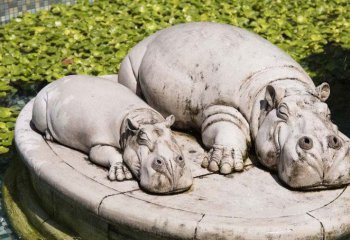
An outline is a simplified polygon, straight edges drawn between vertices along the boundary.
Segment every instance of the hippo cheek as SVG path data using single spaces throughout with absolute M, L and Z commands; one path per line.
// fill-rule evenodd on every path
M 141 177 L 140 186 L 145 190 L 152 193 L 165 194 L 170 194 L 179 193 L 183 192 L 187 190 L 192 186 L 193 180 L 191 172 L 189 168 L 186 167 L 182 169 L 179 168 L 174 171 L 174 178 L 165 173 L 155 171 L 146 177 Z
M 286 166 L 285 165 L 283 170 L 280 166 L 279 168 L 278 173 L 280 179 L 291 188 L 301 189 L 308 188 L 322 184 L 322 177 L 318 171 L 312 166 L 305 162 L 297 161 L 296 160 L 293 164 Z
M 258 139 L 260 140 L 255 144 L 255 150 L 260 161 L 265 167 L 275 170 L 276 169 L 276 165 L 278 161 L 279 155 L 279 150 L 275 145 L 274 141 L 271 139 L 266 138 L 262 139 Z
M 193 183 L 193 179 L 191 171 L 189 167 L 185 166 L 184 167 L 184 168 L 177 167 L 177 176 L 179 176 L 178 179 L 174 185 L 173 193 L 179 193 L 187 190 L 191 187 Z
M 326 186 L 331 186 L 336 187 L 344 185 L 350 183 L 350 156 L 348 151 L 345 156 L 343 155 L 336 158 L 336 159 L 330 168 L 329 167 L 325 173 L 323 184 Z
M 140 187 L 144 190 L 151 193 L 159 193 L 157 194 L 167 193 L 171 192 L 173 188 L 171 183 L 168 177 L 161 173 L 157 172 L 153 172 L 153 173 L 147 176 L 141 174 L 140 183 Z
M 323 178 L 323 171 L 322 162 L 317 160 L 319 158 L 314 155 L 308 154 L 299 150 L 295 147 L 291 147 L 296 145 L 294 140 L 289 140 L 285 145 L 281 154 L 280 160 L 278 164 L 278 174 L 280 179 L 287 185 L 292 188 L 297 188 L 301 189 L 310 188 L 322 184 Z
M 162 159 L 162 163 L 157 162 L 161 159 L 157 159 L 149 166 L 141 169 L 140 183 L 140 187 L 147 191 L 152 193 L 165 194 L 179 193 L 188 190 L 192 185 L 193 181 L 192 174 L 189 167 L 185 166 L 182 167 L 176 164 L 173 164 L 173 170 L 169 171 L 166 167 L 164 167 L 166 160 Z

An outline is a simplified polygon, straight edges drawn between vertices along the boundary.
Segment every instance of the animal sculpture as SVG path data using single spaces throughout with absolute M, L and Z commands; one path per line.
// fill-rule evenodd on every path
M 330 87 L 326 82 L 316 87 L 311 79 L 298 63 L 276 46 L 256 34 L 240 28 L 223 24 L 203 22 L 182 24 L 159 31 L 140 42 L 130 51 L 121 64 L 118 81 L 146 100 L 149 105 L 156 109 L 163 115 L 173 114 L 176 118 L 175 127 L 185 130 L 192 129 L 200 132 L 203 144 L 209 149 L 209 158 L 203 160 L 202 165 L 211 171 L 226 174 L 236 171 L 242 171 L 249 147 L 253 145 L 260 163 L 269 169 L 277 172 L 280 179 L 290 187 L 308 189 L 341 186 L 350 182 L 349 140 L 330 119 L 330 110 L 325 102 L 330 94 Z
M 161 114 L 150 107 L 127 88 L 115 82 L 102 78 L 80 75 L 63 77 L 48 85 L 39 92 L 35 99 L 32 118 L 32 122 L 38 131 L 42 133 L 47 140 L 55 141 L 88 154 L 91 161 L 99 165 L 109 168 L 108 179 L 117 180 L 131 179 L 132 175 L 137 179 L 144 190 L 155 193 L 171 193 L 185 191 L 192 185 L 192 177 L 190 169 L 185 163 L 184 156 L 170 128 L 175 120 L 173 114 L 164 119 Z

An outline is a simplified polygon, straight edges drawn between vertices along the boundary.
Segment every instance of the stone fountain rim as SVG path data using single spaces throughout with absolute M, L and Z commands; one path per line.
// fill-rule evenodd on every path
M 326 218 L 326 225 L 319 219 L 318 215 L 307 214 L 272 218 L 248 219 L 210 215 L 173 208 L 166 207 L 128 195 L 129 192 L 119 192 L 102 185 L 80 174 L 56 155 L 40 135 L 34 137 L 28 128 L 31 117 L 32 99 L 21 112 L 16 123 L 15 136 L 15 142 L 20 156 L 31 174 L 31 178 L 46 182 L 56 192 L 67 198 L 74 203 L 79 205 L 85 210 L 115 226 L 123 226 L 143 232 L 152 233 L 159 237 L 166 238 L 173 237 L 181 239 L 193 238 L 204 239 L 208 237 L 219 237 L 229 238 L 241 236 L 250 239 L 260 236 L 259 233 L 264 232 L 266 225 L 277 225 L 275 229 L 279 229 L 279 223 L 284 230 L 286 225 L 293 225 L 292 236 L 313 237 L 321 237 L 327 235 L 339 237 L 350 233 L 350 219 L 343 218 L 338 221 L 334 221 L 333 225 L 329 225 Z M 346 191 L 346 187 L 334 202 L 338 205 L 350 198 L 350 191 Z M 327 206 L 321 208 L 319 216 L 324 217 L 325 213 L 321 210 Z M 139 209 L 148 209 L 143 214 Z M 338 212 L 344 212 L 340 206 Z M 333 213 L 334 209 L 329 209 Z

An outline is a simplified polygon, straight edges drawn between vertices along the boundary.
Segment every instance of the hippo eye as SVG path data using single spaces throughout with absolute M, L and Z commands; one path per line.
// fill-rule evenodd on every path
M 158 135 L 156 136 L 161 136 L 163 134 L 163 130 L 161 129 L 155 129 L 154 132 Z
M 298 142 L 299 146 L 303 149 L 306 150 L 310 150 L 313 146 L 313 142 L 311 138 L 305 136 L 301 138 L 300 138 Z
M 335 149 L 339 149 L 342 145 L 342 144 L 338 137 L 334 136 L 330 135 L 332 136 L 328 136 L 327 138 L 328 142 L 328 146 L 331 148 Z
M 278 108 L 277 113 L 277 117 L 278 117 L 284 120 L 287 120 L 289 115 L 289 111 L 288 106 L 284 103 L 282 103 Z
M 150 140 L 146 133 L 142 131 L 139 131 L 138 136 L 137 134 L 137 139 L 136 139 L 138 143 L 138 144 L 142 145 L 146 145 L 151 151 L 153 151 L 152 148 L 153 148 L 151 142 L 150 144 Z
M 146 133 L 142 131 L 140 131 L 138 136 L 140 140 L 148 140 L 148 137 Z

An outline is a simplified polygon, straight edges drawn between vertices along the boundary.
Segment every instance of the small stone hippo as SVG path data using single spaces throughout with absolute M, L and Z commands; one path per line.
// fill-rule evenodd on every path
M 156 193 L 169 193 L 185 191 L 192 185 L 192 177 L 190 169 L 185 163 L 184 156 L 170 129 L 175 120 L 173 114 L 165 119 L 128 89 L 117 83 L 103 78 L 79 75 L 62 78 L 48 85 L 39 92 L 34 103 L 32 121 L 37 130 L 44 134 L 45 139 L 54 140 L 69 147 L 79 150 L 88 154 L 91 161 L 99 165 L 110 168 L 108 176 L 110 180 L 118 180 L 131 179 L 133 175 L 139 181 L 140 187 L 149 192 Z
M 175 126 L 181 129 L 191 128 L 200 131 L 204 145 L 209 149 L 209 159 L 204 159 L 202 166 L 207 167 L 210 171 L 225 174 L 243 170 L 243 161 L 246 157 L 249 144 L 254 143 L 256 153 L 260 162 L 268 168 L 277 171 L 280 179 L 292 188 L 310 189 L 315 188 L 336 187 L 350 183 L 349 139 L 339 131 L 330 119 L 330 111 L 325 101 L 331 92 L 329 86 L 326 82 L 317 87 L 300 65 L 279 48 L 255 34 L 240 28 L 222 24 L 201 22 L 177 25 L 160 31 L 143 40 L 132 49 L 122 62 L 119 74 L 119 82 L 141 96 L 153 107 L 164 115 L 174 114 L 177 120 Z

